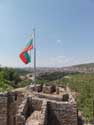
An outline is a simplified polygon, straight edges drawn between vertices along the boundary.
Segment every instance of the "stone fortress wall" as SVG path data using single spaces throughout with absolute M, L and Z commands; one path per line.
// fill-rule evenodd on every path
M 66 93 L 62 95 L 59 91 L 59 89 L 61 90 L 61 88 L 60 88 L 58 89 L 53 89 L 53 87 L 49 86 L 42 88 L 42 92 L 39 85 L 37 88 L 37 92 L 33 92 L 33 96 L 32 94 L 27 95 L 29 96 L 25 96 L 20 92 L 14 92 L 2 94 L 1 92 L 0 97 L 0 125 L 30 125 L 30 123 L 33 125 L 77 125 L 77 109 L 76 104 L 71 94 L 69 89 L 67 87 Z M 34 89 L 34 87 L 30 87 L 30 90 L 33 91 Z M 68 96 L 65 95 L 69 95 L 69 96 L 66 101 L 64 98 Z M 57 90 L 57 93 L 56 91 Z

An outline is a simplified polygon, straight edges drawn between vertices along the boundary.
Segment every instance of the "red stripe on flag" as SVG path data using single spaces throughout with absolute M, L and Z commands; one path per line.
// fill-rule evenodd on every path
M 22 53 L 26 52 L 32 49 L 34 47 L 31 45 L 23 49 Z
M 22 51 L 22 54 L 21 52 L 19 56 L 22 61 L 26 64 L 28 63 L 25 57 L 24 58 L 24 53 Z

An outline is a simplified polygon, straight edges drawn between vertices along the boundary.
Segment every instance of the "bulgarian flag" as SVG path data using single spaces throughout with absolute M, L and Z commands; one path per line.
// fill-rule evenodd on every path
M 28 52 L 31 51 L 32 47 L 33 49 L 33 39 L 31 39 L 27 44 L 24 49 L 23 49 L 19 55 L 20 58 L 24 64 L 27 64 L 31 62 L 31 60 L 30 56 Z

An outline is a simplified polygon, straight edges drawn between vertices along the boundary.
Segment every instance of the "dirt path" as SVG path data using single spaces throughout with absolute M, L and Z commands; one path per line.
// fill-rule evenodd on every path
M 26 125 L 39 125 L 40 118 L 41 112 L 42 111 L 36 111 L 32 113 L 30 117 L 26 120 Z

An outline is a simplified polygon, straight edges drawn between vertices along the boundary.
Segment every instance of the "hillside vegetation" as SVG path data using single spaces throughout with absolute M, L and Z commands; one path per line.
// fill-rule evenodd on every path
M 76 65 L 73 67 L 85 68 L 94 68 L 94 63 L 86 63 L 88 64 L 82 64 Z
M 29 84 L 30 84 L 31 81 L 27 79 L 22 80 L 20 77 L 20 75 L 23 75 L 22 71 L 23 71 L 25 75 L 25 72 L 23 70 L 19 69 L 5 68 L 0 68 L 0 92 L 3 92 L 12 90 L 16 88 L 25 86 Z
M 77 74 L 73 75 L 69 75 L 69 76 L 68 80 L 67 78 L 64 78 L 63 82 L 64 84 L 68 84 L 69 87 L 73 90 L 78 93 L 79 97 L 78 95 L 76 99 L 78 107 L 78 108 L 82 113 L 84 117 L 85 117 L 87 121 L 89 121 L 93 119 L 93 115 L 94 105 L 93 106 L 94 100 L 94 74 Z

